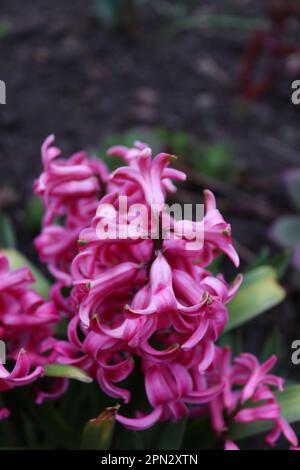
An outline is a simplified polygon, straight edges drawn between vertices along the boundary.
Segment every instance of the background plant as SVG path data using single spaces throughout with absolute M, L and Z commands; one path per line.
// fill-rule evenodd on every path
M 296 215 L 287 215 L 280 218 L 274 223 L 271 229 L 271 238 L 283 247 L 291 252 L 291 259 L 294 267 L 297 272 L 300 270 L 300 215 L 294 214 Z M 287 172 L 285 176 L 285 183 L 292 202 L 294 205 L 296 210 L 300 211 L 300 170 L 294 169 Z

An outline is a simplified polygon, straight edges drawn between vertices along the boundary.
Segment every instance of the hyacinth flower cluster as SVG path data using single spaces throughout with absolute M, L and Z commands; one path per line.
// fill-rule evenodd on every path
M 77 243 L 80 232 L 89 224 L 94 215 L 98 205 L 99 197 L 105 190 L 106 183 L 108 179 L 108 171 L 100 159 L 87 157 L 86 153 L 80 152 L 73 155 L 67 160 L 60 158 L 60 149 L 53 146 L 54 136 L 50 135 L 45 141 L 42 147 L 42 160 L 45 171 L 34 184 L 34 193 L 43 199 L 45 208 L 42 233 L 35 239 L 35 247 L 39 254 L 41 261 L 46 262 L 50 272 L 56 280 L 53 290 L 53 294 L 61 307 L 68 311 L 68 306 L 61 294 L 62 287 L 72 285 L 70 269 L 73 260 L 77 253 Z
M 229 348 L 219 348 L 218 340 L 228 321 L 227 303 L 235 296 L 242 281 L 241 275 L 230 286 L 222 275 L 214 276 L 209 270 L 210 264 L 223 252 L 237 267 L 240 262 L 232 244 L 230 227 L 217 209 L 213 193 L 205 191 L 205 215 L 201 222 L 173 218 L 165 209 L 167 194 L 175 191 L 174 181 L 185 181 L 185 174 L 168 166 L 175 157 L 162 153 L 152 159 L 151 150 L 144 144 L 137 142 L 132 150 L 121 146 L 112 148 L 108 154 L 120 156 L 126 164 L 111 174 L 100 160 L 79 152 L 68 159 L 60 158 L 60 150 L 53 146 L 55 137 L 49 136 L 42 148 L 44 171 L 34 185 L 34 192 L 43 199 L 45 210 L 42 231 L 35 242 L 41 261 L 46 262 L 55 281 L 49 302 L 32 290 L 33 276 L 27 267 L 11 271 L 6 256 L 0 255 L 0 339 L 7 345 L 7 364 L 0 365 L 0 392 L 3 397 L 13 388 L 34 383 L 37 404 L 59 397 L 67 390 L 68 383 L 66 378 L 51 379 L 48 383 L 41 380 L 48 364 L 58 363 L 76 366 L 91 375 L 105 394 L 124 404 L 115 417 L 125 427 L 135 430 L 145 429 L 164 419 L 176 421 L 187 415 L 192 419 L 205 415 L 210 417 L 212 428 L 224 449 L 238 449 L 229 432 L 236 423 L 249 423 L 268 420 L 274 427 L 265 440 L 272 447 L 283 434 L 294 449 L 298 444 L 296 435 L 283 417 L 274 391 L 283 389 L 283 380 L 269 373 L 276 360 L 274 356 L 261 365 L 252 354 L 243 354 L 232 360 Z M 128 416 L 126 404 L 137 401 L 132 379 L 137 373 L 142 382 L 147 406 L 136 407 L 134 415 Z M 68 340 L 55 339 L 55 328 L 62 318 L 68 316 Z M 140 220 L 132 208 L 137 204 L 146 209 L 141 231 L 136 230 Z M 113 238 L 105 236 L 107 219 L 115 230 Z M 10 410 L 4 406 L 0 411 L 0 419 L 8 418 Z M 107 204 L 120 217 L 107 216 Z M 128 214 L 122 212 L 122 198 L 126 198 Z M 205 235 L 191 244 L 191 239 L 199 232 Z
M 283 391 L 283 380 L 276 376 L 269 374 L 277 360 L 275 356 L 271 357 L 261 365 L 254 355 L 244 352 L 232 361 L 230 348 L 217 348 L 213 365 L 207 373 L 207 382 L 212 385 L 221 381 L 223 385 L 223 390 L 209 405 L 213 430 L 225 441 L 225 450 L 238 450 L 237 445 L 228 437 L 231 427 L 237 423 L 250 423 L 267 420 L 274 422 L 272 431 L 265 437 L 265 442 L 273 448 L 282 434 L 291 444 L 291 449 L 297 449 L 298 439 L 290 425 L 281 415 L 281 411 L 274 392 L 274 388 Z
M 133 416 L 126 416 L 126 405 L 122 406 L 116 416 L 118 422 L 133 430 L 145 429 L 162 420 L 179 420 L 185 416 L 209 415 L 214 430 L 225 449 L 237 449 L 236 445 L 230 438 L 230 429 L 235 423 L 268 420 L 274 423 L 273 430 L 265 439 L 272 447 L 282 433 L 295 449 L 297 438 L 287 422 L 281 416 L 274 389 L 283 387 L 282 380 L 269 374 L 274 358 L 261 365 L 251 354 L 243 354 L 231 363 L 230 350 L 216 345 L 228 321 L 227 303 L 234 297 L 242 281 L 239 275 L 231 286 L 222 275 L 214 276 L 209 270 L 210 264 L 223 252 L 238 267 L 239 259 L 231 241 L 231 229 L 217 209 L 214 194 L 205 190 L 205 214 L 201 223 L 174 219 L 164 210 L 168 192 L 175 192 L 174 181 L 185 181 L 185 174 L 169 167 L 174 157 L 163 152 L 152 159 L 151 149 L 138 141 L 133 148 L 117 146 L 109 150 L 108 154 L 120 157 L 126 164 L 110 174 L 101 161 L 81 153 L 66 159 L 60 158 L 60 152 L 53 144 L 54 139 L 51 135 L 42 146 L 44 172 L 34 185 L 35 193 L 42 197 L 46 210 L 41 234 L 36 240 L 36 247 L 42 261 L 46 262 L 56 282 L 52 291 L 52 298 L 60 312 L 69 316 L 68 340 L 56 340 L 53 346 L 57 362 L 76 366 L 84 370 L 96 380 L 104 393 L 126 404 L 132 402 L 134 391 L 127 384 L 137 370 L 142 378 L 149 411 L 137 409 Z M 135 227 L 136 214 L 132 213 L 125 218 L 121 215 L 120 198 L 125 196 L 129 209 L 136 204 L 142 205 L 149 216 L 139 235 L 134 237 L 127 236 L 129 227 Z M 103 208 L 108 204 L 113 207 L 116 215 L 114 237 L 105 237 L 103 221 L 107 218 Z M 191 235 L 199 229 L 204 231 L 204 239 L 190 247 Z M 61 287 L 71 287 L 70 294 L 66 300 L 61 293 Z M 169 237 L 163 237 L 167 225 L 169 230 Z M 155 206 L 155 217 L 150 217 Z
M 56 341 L 53 336 L 54 325 L 59 321 L 59 314 L 54 301 L 46 301 L 28 286 L 34 282 L 34 278 L 29 269 L 25 267 L 10 271 L 6 256 L 0 255 L 0 338 L 6 345 L 6 361 L 13 370 L 9 371 L 5 364 L 0 364 L 0 392 L 6 392 L 13 388 L 23 386 L 34 382 L 44 375 L 44 365 L 56 361 L 57 354 L 53 346 Z M 45 391 L 40 383 L 36 389 L 37 395 L 36 402 L 41 403 L 47 398 L 55 397 L 65 390 L 67 383 L 63 380 L 59 380 L 52 383 L 51 388 Z M 8 417 L 11 410 L 3 407 L 0 411 L 0 419 Z

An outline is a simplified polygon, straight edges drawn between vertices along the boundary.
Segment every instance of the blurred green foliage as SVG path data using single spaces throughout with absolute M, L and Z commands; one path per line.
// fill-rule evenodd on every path
M 261 251 L 254 262 L 248 267 L 246 271 L 262 266 L 267 265 L 272 267 L 276 270 L 278 279 L 282 279 L 282 277 L 286 274 L 291 257 L 291 252 L 287 249 L 279 252 L 274 255 L 271 254 L 270 246 L 265 246 Z
M 240 173 L 240 167 L 235 155 L 232 145 L 227 142 L 218 142 L 207 145 L 202 152 L 198 159 L 195 159 L 195 167 L 201 172 L 207 175 L 224 181 L 233 182 L 237 179 Z
M 0 213 L 0 248 L 15 248 L 16 246 L 16 236 L 15 232 L 14 227 L 10 219 L 7 215 Z
M 141 8 L 147 4 L 151 4 L 151 6 L 158 16 L 166 18 L 176 22 L 188 15 L 188 10 L 184 0 L 177 1 L 169 0 L 147 0 L 92 0 L 92 11 L 95 17 L 108 29 L 115 29 L 121 27 L 132 26 L 133 22 L 139 23 L 139 19 Z M 133 25 L 135 27 L 140 25 Z
M 235 183 L 241 175 L 242 170 L 242 166 L 235 153 L 234 148 L 229 142 L 222 141 L 218 141 L 204 145 L 199 144 L 193 134 L 184 130 L 180 130 L 172 131 L 164 127 L 158 127 L 151 129 L 135 128 L 119 133 L 108 133 L 102 140 L 101 146 L 97 151 L 97 155 L 106 161 L 111 171 L 120 165 L 120 159 L 106 156 L 106 150 L 110 147 L 116 145 L 124 145 L 128 147 L 132 147 L 134 140 L 139 140 L 149 145 L 152 149 L 154 154 L 164 151 L 168 152 L 182 158 L 184 162 L 199 172 L 213 178 L 228 182 Z
M 145 4 L 149 3 L 157 15 L 168 20 L 165 31 L 174 34 L 183 31 L 194 29 L 212 28 L 219 29 L 235 29 L 245 31 L 251 31 L 259 29 L 267 30 L 270 26 L 269 19 L 262 17 L 247 17 L 217 13 L 203 12 L 199 7 L 199 3 L 195 1 L 193 7 L 192 13 L 184 0 L 177 0 L 176 2 L 172 0 L 151 0 L 92 0 L 92 11 L 94 16 L 108 29 L 115 29 L 121 27 L 132 26 L 132 22 L 139 22 L 139 17 L 141 9 Z
M 189 163 L 193 167 L 199 172 L 210 177 L 224 181 L 231 182 L 235 182 L 239 176 L 241 171 L 241 167 L 240 163 L 236 157 L 233 146 L 229 142 L 223 141 L 217 141 L 204 145 L 199 145 L 193 135 L 184 131 L 178 131 L 173 133 L 165 131 L 164 138 L 170 151 L 175 154 L 186 158 Z
M 275 354 L 279 359 L 282 353 L 283 343 L 283 339 L 282 334 L 278 326 L 274 326 L 274 327 L 265 342 L 260 356 L 260 360 L 263 362 L 267 360 L 270 357 Z M 275 372 L 275 369 L 273 369 L 273 372 Z M 277 363 L 275 366 L 276 367 Z
M 271 229 L 271 235 L 272 239 L 285 248 L 292 251 L 292 260 L 294 267 L 298 270 L 300 270 L 300 214 L 298 215 L 287 215 L 280 218 L 274 223 Z M 291 200 L 298 212 L 300 212 L 300 170 L 290 170 L 286 175 L 286 185 L 291 198 Z
M 10 23 L 6 21 L 0 21 L 0 41 L 3 40 L 4 40 L 8 37 L 12 30 L 12 27 Z
M 41 227 L 42 218 L 44 213 L 44 208 L 41 199 L 35 196 L 32 196 L 29 200 L 29 201 L 26 208 L 26 217 L 25 226 L 28 232 L 32 234 L 37 234 L 39 231 Z
M 298 169 L 293 169 L 295 170 L 290 170 L 286 175 L 286 180 L 287 188 L 289 192 L 291 199 L 297 209 L 300 211 L 300 170 Z
M 229 313 L 229 320 L 225 328 L 225 332 L 228 332 L 249 321 L 264 312 L 282 302 L 285 297 L 285 292 L 278 282 L 276 270 L 270 266 L 260 266 L 245 273 L 243 283 L 234 299 L 230 302 L 228 307 Z
M 107 408 L 96 418 L 89 420 L 85 426 L 82 434 L 81 445 L 81 450 L 108 450 L 111 446 L 114 428 L 115 426 L 115 414 L 121 406 L 117 405 L 115 407 L 111 407 Z
M 138 14 L 138 10 L 141 5 L 145 4 L 148 0 L 93 0 L 92 5 L 92 9 L 95 17 L 99 19 L 102 24 L 106 27 L 110 29 L 117 28 L 123 26 L 128 26 L 132 20 L 132 16 L 134 16 L 136 21 Z

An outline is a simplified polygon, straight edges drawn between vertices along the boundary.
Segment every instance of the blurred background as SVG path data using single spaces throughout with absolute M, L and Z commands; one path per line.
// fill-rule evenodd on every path
M 7 89 L 6 105 L 0 105 L 0 199 L 1 223 L 10 238 L 17 238 L 18 247 L 35 260 L 32 240 L 39 228 L 41 213 L 38 202 L 31 196 L 32 183 L 41 171 L 40 146 L 47 135 L 54 133 L 64 154 L 83 149 L 105 158 L 105 149 L 116 143 L 131 144 L 134 139 L 144 140 L 156 150 L 166 150 L 180 156 L 177 166 L 188 173 L 189 183 L 181 186 L 175 197 L 182 202 L 202 202 L 202 190 L 207 187 L 214 191 L 225 219 L 231 222 L 235 244 L 241 256 L 243 272 L 253 266 L 267 263 L 274 265 L 289 295 L 284 303 L 251 323 L 242 332 L 243 349 L 262 355 L 278 352 L 281 360 L 278 367 L 292 378 L 299 378 L 298 368 L 290 363 L 291 342 L 300 337 L 300 175 L 300 107 L 291 103 L 292 82 L 300 78 L 300 9 L 298 0 L 211 0 L 207 1 L 135 0 L 26 0 L 1 0 L 0 21 L 0 79 L 5 81 Z M 13 234 L 12 224 L 18 229 Z

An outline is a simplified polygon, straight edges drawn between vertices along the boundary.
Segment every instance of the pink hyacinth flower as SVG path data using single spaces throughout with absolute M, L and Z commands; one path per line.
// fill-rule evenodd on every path
M 163 179 L 170 178 L 179 181 L 185 181 L 187 175 L 177 170 L 167 168 L 167 167 L 173 157 L 172 155 L 162 153 L 158 155 L 152 160 L 151 148 L 145 148 L 138 155 L 135 162 L 135 166 L 123 167 L 118 169 L 111 175 L 111 179 L 113 182 L 126 181 L 132 182 L 136 187 L 142 191 L 146 202 L 150 206 L 157 206 L 158 213 L 161 210 L 165 203 L 166 193 L 165 187 L 163 185 Z
M 39 366 L 34 369 L 34 371 L 30 372 L 31 368 L 31 364 L 27 354 L 26 354 L 25 350 L 20 350 L 19 354 L 12 372 L 10 372 L 0 363 L 0 391 L 2 392 L 10 389 L 16 387 L 23 386 L 29 384 L 33 382 L 44 374 L 44 369 Z
M 224 447 L 224 450 L 231 451 L 235 451 L 239 450 L 239 448 L 234 442 L 230 440 L 226 440 Z
M 231 363 L 231 356 L 229 348 L 224 348 L 223 350 L 219 350 L 215 358 L 214 365 L 211 369 L 208 375 L 208 380 L 222 380 L 224 385 L 222 394 L 211 402 L 210 407 L 213 428 L 220 435 L 228 433 L 228 426 L 234 422 L 249 423 L 260 421 L 270 421 L 274 424 L 273 429 L 267 436 L 265 440 L 269 445 L 274 446 L 282 433 L 294 448 L 298 445 L 298 440 L 294 432 L 288 423 L 282 418 L 280 406 L 273 391 L 274 387 L 282 391 L 283 383 L 282 379 L 268 373 L 276 361 L 274 356 L 267 360 L 264 364 L 260 365 L 256 357 L 251 354 L 245 353 L 236 358 L 233 365 Z M 230 417 L 230 424 L 227 420 L 226 415 Z
M 34 184 L 34 192 L 42 198 L 46 211 L 44 216 L 42 233 L 35 239 L 35 245 L 42 261 L 47 263 L 50 271 L 55 278 L 66 285 L 71 285 L 70 266 L 78 251 L 77 242 L 80 233 L 90 222 L 95 214 L 100 194 L 108 180 L 108 172 L 101 160 L 96 158 L 90 158 L 83 152 L 76 153 L 67 159 L 60 158 L 61 151 L 53 145 L 55 136 L 51 135 L 45 141 L 42 147 L 42 157 L 44 168 L 44 172 Z M 60 220 L 60 226 L 55 222 Z

